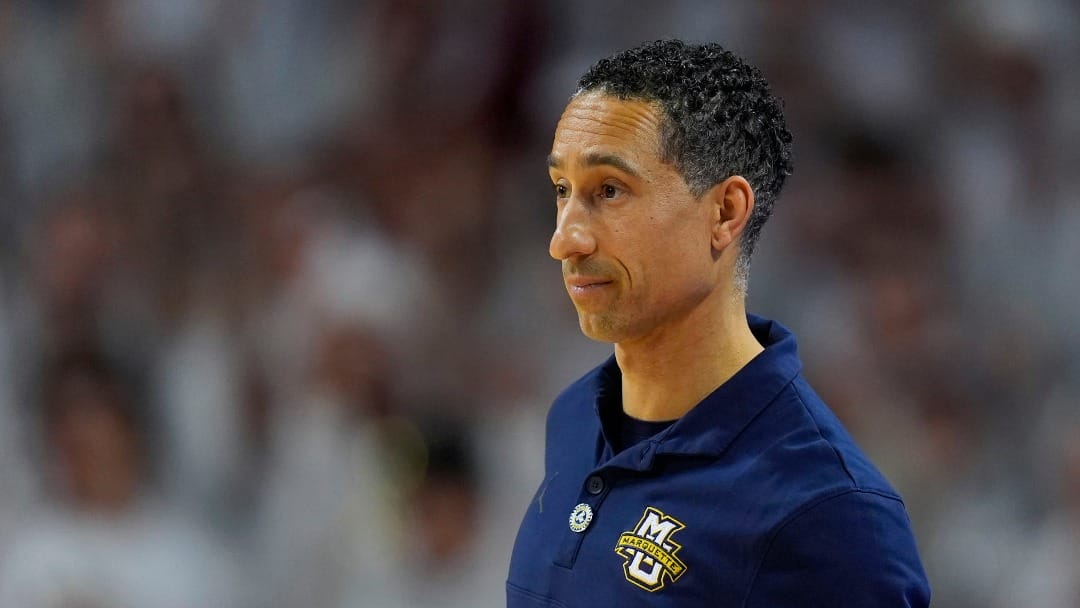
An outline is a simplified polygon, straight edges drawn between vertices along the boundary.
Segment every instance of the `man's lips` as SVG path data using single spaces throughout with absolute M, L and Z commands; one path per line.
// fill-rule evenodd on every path
M 566 285 L 571 288 L 582 289 L 599 286 L 611 283 L 611 280 L 603 277 L 573 276 L 564 278 Z

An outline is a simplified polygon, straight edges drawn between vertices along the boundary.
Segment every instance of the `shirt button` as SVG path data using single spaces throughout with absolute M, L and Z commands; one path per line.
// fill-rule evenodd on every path
M 586 484 L 586 489 L 589 494 L 594 495 L 598 495 L 604 490 L 605 484 L 603 478 L 598 475 L 593 475 L 588 478 Z

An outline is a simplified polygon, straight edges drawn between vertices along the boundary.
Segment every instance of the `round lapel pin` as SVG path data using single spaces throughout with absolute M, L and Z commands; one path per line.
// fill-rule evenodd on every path
M 572 531 L 579 533 L 584 531 L 590 524 L 593 518 L 593 511 L 590 505 L 582 503 L 575 506 L 570 515 L 569 520 L 569 526 Z

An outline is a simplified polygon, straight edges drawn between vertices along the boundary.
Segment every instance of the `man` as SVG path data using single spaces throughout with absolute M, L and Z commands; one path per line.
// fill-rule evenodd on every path
M 720 47 L 661 40 L 601 60 L 586 73 L 558 123 L 548 164 L 557 202 L 557 222 L 549 253 L 561 262 L 565 284 L 587 337 L 614 343 L 614 356 L 566 389 L 553 404 L 547 426 L 546 475 L 524 518 L 511 561 L 507 591 L 509 608 L 625 606 L 840 607 L 926 607 L 930 595 L 903 503 L 801 376 L 794 337 L 778 323 L 746 314 L 744 302 L 750 254 L 791 166 L 790 141 L 779 103 L 758 71 Z

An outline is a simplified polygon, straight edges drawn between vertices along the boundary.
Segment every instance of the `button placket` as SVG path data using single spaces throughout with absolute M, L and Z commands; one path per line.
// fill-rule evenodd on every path
M 594 473 L 587 476 L 583 484 L 579 502 L 570 512 L 567 531 L 557 555 L 555 564 L 565 568 L 572 568 L 583 541 L 598 516 L 600 507 L 610 490 L 610 483 L 600 474 Z

